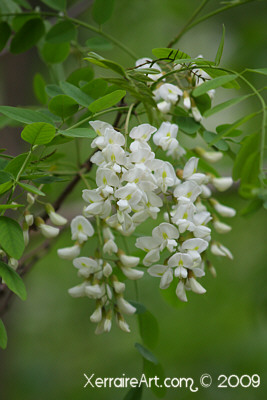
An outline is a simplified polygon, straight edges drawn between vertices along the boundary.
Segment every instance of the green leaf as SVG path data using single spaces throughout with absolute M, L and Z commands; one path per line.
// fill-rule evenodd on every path
M 92 98 L 95 99 L 96 99 L 105 95 L 106 91 L 107 91 L 108 85 L 106 81 L 100 78 L 91 81 L 87 83 L 81 87 L 81 90 Z
M 267 68 L 260 68 L 258 69 L 247 69 L 247 71 L 248 71 L 260 74 L 267 75 Z
M 232 125 L 230 124 L 223 124 L 216 127 L 216 132 L 219 134 L 223 133 L 221 132 L 225 132 L 229 131 L 229 127 L 230 129 Z M 227 137 L 236 137 L 242 135 L 242 130 L 235 129 L 233 130 L 231 129 L 230 133 L 228 133 Z
M 10 174 L 4 171 L 0 171 L 0 184 L 2 184 L 10 181 L 10 179 L 11 181 Z
M 9 217 L 1 216 L 0 219 L 0 245 L 7 254 L 15 259 L 19 259 L 22 255 L 25 247 L 24 242 L 22 230 L 19 224 L 15 221 Z
M 0 347 L 4 349 L 7 347 L 7 333 L 3 322 L 0 318 Z M 129 400 L 132 398 L 127 399 Z
M 253 199 L 249 204 L 240 211 L 240 215 L 245 216 L 249 215 L 256 212 L 258 210 L 262 207 L 262 200 L 258 199 Z
M 87 108 L 93 101 L 93 99 L 82 91 L 81 89 L 76 86 L 72 85 L 71 83 L 62 81 L 60 84 L 61 89 L 63 90 L 65 94 L 73 99 L 79 104 Z
M 60 11 L 64 11 L 66 8 L 66 0 L 41 0 L 43 3 L 47 5 L 51 8 Z
M 74 70 L 68 77 L 66 80 L 68 82 L 72 84 L 72 85 L 79 86 L 79 82 L 82 81 L 88 82 L 92 80 L 94 76 L 94 72 L 92 68 L 89 66 L 87 67 L 85 67 Z
M 100 50 L 105 51 L 114 49 L 113 48 L 113 44 L 106 39 L 102 37 L 98 36 L 96 36 L 88 39 L 85 44 L 88 48 L 89 46 L 90 51 L 96 51 Z
M 14 0 L 16 3 L 25 8 L 28 10 L 32 9 L 31 8 L 31 7 L 27 0 Z
M 48 84 L 50 85 L 46 85 L 45 90 L 48 96 L 50 97 L 54 97 L 58 95 L 64 94 L 61 88 L 57 85 L 53 84 Z
M 208 117 L 229 107 L 233 105 L 237 104 L 251 96 L 249 95 L 244 95 L 246 96 L 237 97 L 226 101 L 217 105 L 209 110 L 205 111 L 203 115 L 204 117 Z
M 13 209 L 19 208 L 21 207 L 25 207 L 24 205 L 18 204 L 1 204 L 0 206 L 0 210 Z
M 34 76 L 33 83 L 34 94 L 39 102 L 44 105 L 47 103 L 48 99 L 45 89 L 45 86 L 46 84 L 44 79 L 40 73 L 36 73 Z
M 211 76 L 211 78 L 215 78 L 230 75 L 228 74 L 232 75 L 226 71 L 216 68 L 202 66 L 201 69 Z M 223 84 L 222 87 L 227 88 L 232 88 L 239 89 L 240 87 L 237 81 L 236 80 L 232 80 L 234 81 L 228 82 Z
M 27 21 L 21 28 L 14 36 L 11 43 L 10 48 L 10 53 L 16 54 L 24 52 L 28 50 L 32 47 L 38 42 L 45 32 L 45 28 L 42 19 L 38 18 L 34 18 Z
M 231 75 L 227 75 L 218 77 L 207 81 L 203 83 L 194 89 L 192 93 L 194 97 L 197 97 L 203 94 L 212 89 L 215 89 L 229 82 L 234 80 L 237 76 L 233 74 Z
M 1 278 L 5 281 L 5 283 L 9 289 L 13 292 L 23 300 L 26 300 L 27 296 L 26 289 L 23 281 L 16 271 L 11 268 L 10 266 L 5 263 L 1 261 L 0 262 L 0 274 Z
M 105 59 L 99 55 L 93 52 L 90 52 L 85 60 L 89 61 L 90 62 L 103 68 L 110 69 L 115 72 L 125 77 L 126 75 L 124 68 L 119 64 L 113 61 Z
M 134 301 L 130 301 L 130 302 L 136 309 L 135 314 L 141 314 L 146 312 L 146 307 L 141 303 Z
M 53 125 L 53 121 L 50 118 L 43 114 L 37 111 L 30 110 L 17 107 L 5 106 L 0 106 L 0 112 L 10 118 L 10 119 L 18 121 L 24 124 L 29 124 L 35 122 L 41 122 L 52 123 Z
M 110 19 L 111 16 L 113 11 L 114 5 L 114 0 L 95 0 L 93 6 L 92 14 L 93 16 L 94 21 L 100 25 L 101 25 Z
M 56 115 L 60 116 L 63 119 L 76 113 L 79 107 L 79 106 L 76 101 L 71 98 L 71 97 L 64 95 L 57 95 L 51 99 L 48 105 L 49 110 Z
M 49 143 L 54 137 L 55 135 L 55 127 L 50 124 L 45 123 L 41 122 L 37 122 L 26 126 L 23 130 L 21 134 L 21 138 L 27 142 L 33 145 L 40 145 Z
M 5 171 L 12 175 L 15 179 L 17 176 L 17 175 L 25 161 L 28 156 L 28 153 L 22 153 L 10 161 L 5 168 Z M 30 159 L 29 157 L 27 164 L 26 162 L 25 169 L 30 161 Z
M 36 14 L 32 14 L 28 15 L 23 13 L 15 16 L 14 17 L 12 20 L 12 27 L 15 32 L 18 32 L 26 22 L 32 19 L 34 19 L 36 18 Z
M 148 311 L 146 311 L 146 312 L 138 314 L 138 318 L 139 324 L 140 335 L 145 345 L 151 348 L 155 347 L 158 341 L 159 334 L 159 330 L 158 323 L 155 317 Z
M 68 56 L 69 54 L 70 48 L 70 44 L 68 43 L 63 43 L 57 44 L 45 42 L 41 50 L 41 55 L 45 62 L 49 64 L 54 64 L 63 62 Z
M 164 48 L 155 48 L 151 50 L 153 51 L 152 52 L 155 57 L 161 59 L 161 58 L 166 59 L 174 60 L 179 59 L 190 59 L 190 56 L 187 54 L 181 51 L 176 49 Z
M 225 137 L 230 136 L 231 133 L 236 130 L 236 128 L 253 118 L 257 115 L 256 111 L 255 113 L 253 113 L 241 118 L 234 123 L 233 124 L 229 124 L 229 128 L 226 130 L 224 130 L 219 134 L 217 136 L 211 143 L 211 145 L 213 145 L 218 142 L 221 138 L 225 136 Z
M 142 398 L 143 388 L 142 384 L 140 387 L 133 387 L 128 391 L 123 399 L 124 400 L 141 400 Z
M 95 137 L 97 136 L 94 130 L 88 127 L 89 128 L 78 128 L 63 130 L 61 130 L 58 132 L 67 137 L 71 137 L 76 138 L 74 137 L 81 138 L 86 138 L 90 139 Z
M 7 182 L 3 184 L 0 184 L 0 195 L 2 195 L 8 191 L 10 190 L 13 185 L 13 182 Z
M 241 176 L 241 182 L 239 190 L 239 193 L 242 193 L 243 197 L 255 197 L 250 189 L 248 190 L 247 190 L 250 186 L 252 190 L 259 182 L 259 178 L 258 177 L 259 173 L 260 161 L 260 155 L 259 151 L 254 151 L 256 152 L 251 153 L 246 160 L 242 169 Z M 244 184 L 245 186 L 245 191 L 247 195 L 244 195 Z
M 158 364 L 158 361 L 154 354 L 142 345 L 139 343 L 135 343 L 135 347 L 144 359 L 148 360 L 149 361 L 154 364 Z
M 52 27 L 48 32 L 46 36 L 46 41 L 50 43 L 58 44 L 61 43 L 70 42 L 71 40 L 75 40 L 76 36 L 76 29 L 74 25 L 69 21 L 61 21 L 52 26 Z
M 45 196 L 45 193 L 41 191 L 37 188 L 35 186 L 20 182 L 18 182 L 18 185 L 24 189 L 28 192 L 41 196 Z
M 204 130 L 203 134 L 203 138 L 208 144 L 212 142 L 217 135 L 213 132 L 212 132 L 205 130 Z M 229 149 L 229 145 L 222 139 L 215 144 L 215 146 L 216 148 L 221 151 L 226 151 Z
M 106 109 L 115 105 L 126 95 L 126 91 L 122 90 L 117 90 L 100 98 L 91 103 L 89 107 L 88 107 L 91 112 L 96 113 L 102 110 Z
M 1 52 L 4 48 L 11 34 L 11 29 L 8 23 L 4 21 L 3 21 L 1 22 L 0 23 L 0 50 Z
M 157 381 L 157 386 L 154 381 L 152 381 L 151 390 L 157 397 L 162 398 L 165 396 L 167 389 L 164 385 L 164 383 L 165 375 L 164 370 L 161 364 L 156 364 L 152 363 L 145 359 L 143 359 L 143 371 L 145 376 L 148 381 L 150 377 L 151 378 L 157 377 L 159 378 Z
M 215 59 L 215 65 L 219 65 L 221 60 L 222 55 L 224 46 L 225 32 L 225 27 L 223 23 L 223 31 L 221 39 L 217 52 Z
M 205 114 L 203 113 L 209 109 L 210 109 L 211 105 L 211 100 L 210 96 L 206 93 L 207 94 L 204 94 L 195 98 L 194 99 L 197 107 L 202 115 Z
M 198 131 L 201 126 L 201 125 L 192 118 L 190 117 L 186 117 L 180 116 L 182 117 L 174 116 L 174 118 L 173 118 L 175 122 L 183 132 L 190 135 L 194 134 Z

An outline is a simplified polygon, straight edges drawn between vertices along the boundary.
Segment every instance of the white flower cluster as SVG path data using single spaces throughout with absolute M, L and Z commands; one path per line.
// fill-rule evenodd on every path
M 190 95 L 193 89 L 211 78 L 205 71 L 200 68 L 198 68 L 196 64 L 192 64 L 186 78 L 189 84 L 190 89 L 182 89 L 176 84 L 168 83 L 164 83 L 164 78 L 159 82 L 156 89 L 153 92 L 154 98 L 157 103 L 157 108 L 164 114 L 169 113 L 174 105 L 177 104 L 180 99 L 183 99 L 183 104 L 185 109 L 191 112 L 192 117 L 198 122 L 202 121 L 202 116 L 195 102 L 194 98 Z M 148 77 L 154 81 L 156 81 L 164 75 L 160 66 L 152 60 L 148 58 L 143 58 L 136 61 L 136 66 L 138 69 L 147 68 L 145 69 L 152 68 L 160 72 L 157 74 L 148 74 Z M 206 93 L 213 99 L 216 90 L 210 90 Z M 177 63 L 173 69 L 179 71 L 183 66 Z M 200 59 L 204 57 L 200 55 L 196 58 Z
M 206 225 L 212 220 L 215 229 L 222 234 L 232 229 L 208 211 L 205 202 L 219 214 L 225 217 L 235 215 L 235 210 L 220 204 L 211 197 L 212 192 L 207 184 L 211 183 L 217 189 L 221 191 L 228 189 L 232 183 L 232 178 L 220 178 L 197 172 L 198 158 L 193 157 L 188 160 L 183 169 L 175 169 L 171 163 L 156 158 L 149 141 L 152 136 L 154 145 L 159 147 L 181 164 L 180 157 L 186 153 L 177 140 L 178 125 L 164 121 L 158 129 L 146 123 L 135 127 L 128 133 L 132 143 L 127 146 L 125 137 L 108 123 L 94 120 L 91 125 L 97 134 L 90 147 L 99 149 L 90 159 L 97 166 L 96 177 L 97 188 L 83 190 L 82 198 L 88 204 L 84 207 L 83 216 L 76 216 L 71 223 L 72 240 L 76 240 L 74 246 L 58 250 L 59 257 L 73 260 L 74 265 L 78 270 L 78 275 L 84 279 L 83 283 L 70 289 L 69 293 L 74 297 L 86 296 L 96 300 L 96 308 L 91 317 L 91 321 L 97 323 L 96 333 L 108 332 L 111 328 L 113 313 L 120 328 L 129 333 L 129 327 L 122 314 L 132 314 L 137 310 L 124 299 L 125 279 L 135 280 L 143 277 L 143 272 L 135 268 L 140 262 L 139 257 L 127 255 L 117 246 L 114 233 L 126 236 L 131 235 L 138 226 L 149 218 L 156 220 L 161 209 L 165 206 L 164 211 L 165 222 L 161 223 L 153 229 L 152 236 L 137 238 L 136 247 L 143 250 L 147 253 L 143 260 L 144 266 L 149 266 L 148 273 L 153 276 L 160 277 L 160 288 L 166 289 L 175 277 L 177 281 L 176 295 L 183 301 L 187 301 L 186 291 L 191 290 L 197 293 L 205 293 L 204 289 L 197 280 L 205 274 L 204 269 L 203 256 L 211 242 L 211 251 L 216 255 L 232 257 L 230 251 L 222 245 L 211 241 L 211 228 Z M 86 241 L 94 235 L 94 229 L 88 219 L 95 217 L 96 226 L 100 247 L 94 259 L 90 257 L 79 257 L 81 248 Z M 162 264 L 154 264 L 161 260 Z

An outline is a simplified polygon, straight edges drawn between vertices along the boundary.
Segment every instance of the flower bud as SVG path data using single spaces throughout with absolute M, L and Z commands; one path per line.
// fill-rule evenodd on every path
M 236 210 L 230 207 L 220 204 L 217 200 L 213 199 L 210 199 L 210 203 L 212 204 L 214 208 L 221 216 L 226 217 L 234 217 L 236 214 Z
M 81 297 L 85 296 L 85 283 L 80 284 L 82 285 L 78 285 L 69 289 L 68 288 L 68 293 L 73 297 Z
M 47 214 L 48 214 L 51 221 L 54 225 L 59 226 L 65 225 L 67 223 L 67 219 L 60 215 L 61 214 L 56 213 L 52 205 L 48 203 L 47 203 L 45 207 Z
M 80 252 L 80 246 L 77 244 L 73 246 L 60 249 L 57 250 L 57 253 L 59 257 L 63 259 L 72 260 L 77 257 L 79 256 Z
M 222 159 L 223 155 L 223 153 L 219 151 L 207 151 L 200 147 L 196 147 L 195 150 L 199 156 L 200 156 L 210 163 L 214 163 Z
M 113 270 L 110 264 L 109 263 L 105 263 L 103 270 L 103 272 L 104 276 L 108 278 L 112 273 Z
M 180 280 L 176 288 L 176 294 L 179 299 L 184 302 L 185 302 L 189 301 L 187 299 L 185 288 L 183 281 Z
M 204 294 L 206 291 L 205 287 L 204 289 L 203 286 L 193 277 L 192 277 L 188 279 L 189 284 L 192 291 L 198 294 Z
M 35 203 L 35 199 L 33 195 L 31 193 L 27 193 L 27 202 L 31 205 L 33 205 Z
M 117 304 L 119 309 L 122 313 L 129 314 L 134 314 L 136 312 L 136 308 L 133 306 L 122 297 L 122 295 L 119 295 L 117 298 Z
M 59 229 L 49 225 L 46 225 L 43 219 L 39 217 L 38 217 L 36 218 L 35 219 L 35 223 L 36 225 L 40 230 L 44 237 L 48 238 L 52 238 L 56 237 L 59 233 Z
M 117 313 L 116 316 L 116 321 L 118 325 L 121 330 L 127 333 L 130 333 L 130 329 L 128 324 L 126 322 L 122 315 L 119 313 Z
M 222 233 L 227 233 L 231 231 L 232 227 L 218 220 L 215 220 L 213 223 L 213 225 L 216 231 L 219 233 L 224 234 Z
M 224 177 L 220 178 L 214 178 L 212 179 L 212 183 L 217 190 L 223 192 L 221 191 L 225 191 L 232 186 L 233 182 L 233 179 L 230 177 Z
M 90 317 L 91 322 L 95 323 L 99 323 L 101 321 L 102 317 L 102 308 L 100 304 L 98 304 L 95 311 L 93 313 Z

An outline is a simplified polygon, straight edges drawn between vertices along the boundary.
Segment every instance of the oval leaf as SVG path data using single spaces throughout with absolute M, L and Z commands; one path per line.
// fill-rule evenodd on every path
M 19 187 L 20 186 L 28 192 L 30 192 L 37 195 L 44 196 L 45 196 L 45 193 L 44 193 L 37 188 L 35 186 L 20 182 L 18 182 Z
M 79 88 L 75 86 L 68 82 L 66 82 L 62 81 L 64 82 L 60 82 L 60 86 L 64 93 L 73 99 L 79 104 L 85 107 L 88 107 L 91 102 L 92 104 L 93 99 L 85 93 Z
M 41 74 L 37 73 L 34 75 L 33 84 L 34 93 L 37 99 L 40 103 L 45 105 L 47 102 L 48 98 L 47 94 L 45 90 L 45 86 L 46 84 L 44 79 Z
M 203 94 L 212 89 L 215 89 L 223 85 L 236 79 L 237 76 L 233 74 L 231 75 L 226 75 L 215 78 L 210 80 L 203 83 L 199 86 L 194 89 L 192 93 L 194 95 L 193 96 L 197 97 Z
M 60 11 L 64 11 L 66 8 L 66 0 L 41 0 L 43 3 L 47 5 L 53 9 Z
M 11 29 L 8 23 L 4 21 L 0 23 L 0 51 L 2 51 L 6 44 L 11 34 Z
M 58 132 L 67 137 L 71 137 L 76 138 L 74 137 L 81 138 L 88 138 L 90 139 L 96 137 L 96 134 L 94 130 L 89 128 L 75 128 L 73 129 L 69 129 L 64 131 L 62 130 L 61 130 Z
M 148 311 L 146 311 L 146 312 L 138 314 L 138 318 L 139 324 L 140 335 L 145 345 L 151 347 L 149 348 L 154 348 L 156 345 L 158 341 L 159 331 L 158 323 L 155 317 Z
M 7 254 L 15 259 L 19 259 L 22 255 L 25 247 L 24 242 L 22 230 L 19 224 L 15 221 L 9 217 L 1 216 L 0 219 L 0 245 Z
M 80 68 L 75 70 L 70 74 L 66 80 L 68 82 L 72 84 L 72 85 L 79 86 L 79 82 L 82 81 L 88 82 L 92 80 L 94 76 L 94 72 L 92 68 L 89 65 L 88 67 Z
M 0 106 L 0 112 L 8 117 L 13 120 L 18 121 L 24 124 L 30 124 L 34 122 L 41 122 L 52 123 L 53 125 L 53 120 L 51 119 L 47 116 L 37 111 L 30 110 L 17 107 L 7 106 Z
M 145 359 L 154 364 L 158 364 L 158 360 L 157 359 L 152 352 L 139 343 L 135 343 L 135 347 L 144 359 Z
M 114 0 L 95 0 L 93 6 L 92 14 L 95 21 L 96 22 L 100 25 L 106 22 L 111 16 L 113 11 L 114 5 Z
M 126 95 L 126 91 L 122 90 L 115 90 L 115 91 L 96 100 L 88 107 L 91 112 L 95 113 L 105 109 L 111 107 L 116 104 Z
M 1 261 L 0 262 L 0 274 L 1 278 L 5 281 L 5 283 L 11 291 L 12 291 L 17 295 L 23 300 L 26 300 L 27 295 L 24 283 L 20 276 L 11 267 L 5 263 Z
M 63 62 L 68 56 L 69 55 L 70 47 L 69 43 L 62 43 L 58 44 L 45 42 L 43 47 L 42 48 L 41 53 L 42 57 L 46 63 L 50 64 L 54 64 Z
M 60 116 L 63 119 L 76 113 L 79 107 L 79 106 L 75 100 L 74 100 L 70 97 L 66 95 L 58 95 L 51 99 L 51 100 L 48 105 L 49 110 L 56 115 Z
M 44 22 L 39 18 L 34 18 L 26 22 L 22 27 L 15 35 L 12 40 L 10 47 L 10 52 L 14 54 L 22 53 L 26 51 L 35 45 L 43 35 L 45 31 Z
M 54 25 L 48 32 L 46 36 L 46 41 L 50 43 L 54 43 L 57 44 L 61 43 L 70 42 L 71 40 L 75 40 L 76 36 L 76 29 L 74 25 L 69 21 L 61 21 Z
M 55 127 L 50 124 L 49 124 L 42 122 L 37 122 L 26 126 L 23 130 L 21 134 L 22 139 L 29 143 L 33 145 L 40 145 L 48 143 L 54 138 L 55 134 Z

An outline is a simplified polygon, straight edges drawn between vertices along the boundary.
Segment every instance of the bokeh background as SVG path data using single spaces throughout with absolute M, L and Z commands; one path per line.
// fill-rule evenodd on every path
M 267 348 L 266 344 L 267 328 L 267 293 L 266 252 L 267 220 L 266 211 L 261 211 L 245 218 L 239 215 L 231 221 L 234 230 L 223 238 L 223 242 L 234 254 L 234 261 L 213 259 L 218 275 L 216 280 L 209 273 L 202 281 L 207 290 L 207 294 L 189 296 L 189 304 L 174 309 L 165 302 L 158 288 L 159 280 L 146 277 L 139 283 L 140 299 L 157 318 L 160 326 L 160 340 L 154 352 L 164 367 L 166 376 L 175 377 L 194 377 L 197 382 L 202 373 L 209 373 L 215 382 L 211 387 L 192 394 L 189 390 L 169 389 L 164 399 L 195 399 L 264 399 L 267 395 Z M 79 281 L 71 264 L 58 258 L 54 247 L 49 255 L 41 260 L 26 277 L 28 299 L 24 303 L 16 299 L 4 319 L 9 335 L 8 349 L 0 352 L 0 398 L 4 400 L 69 399 L 122 399 L 127 389 L 83 389 L 84 382 L 83 373 L 102 377 L 123 375 L 139 377 L 142 371 L 142 361 L 134 346 L 135 341 L 140 341 L 138 328 L 134 317 L 127 318 L 132 328 L 131 336 L 124 334 L 114 327 L 109 335 L 95 336 L 93 332 L 95 327 L 88 321 L 94 305 L 87 299 L 72 299 L 67 293 L 67 289 Z M 225 47 L 222 64 L 235 69 L 266 67 L 266 24 L 267 6 L 266 1 L 258 1 L 220 14 L 194 28 L 181 39 L 179 48 L 193 56 L 203 54 L 208 60 L 215 56 L 222 32 L 222 23 L 226 28 Z M 113 17 L 105 26 L 106 30 L 127 44 L 141 56 L 151 57 L 151 48 L 164 47 L 181 28 L 199 4 L 199 0 L 137 0 L 133 2 L 117 0 Z M 32 78 L 35 72 L 42 72 L 49 81 L 49 76 L 41 62 L 37 50 L 30 50 L 26 54 L 15 56 L 5 53 L 0 55 L 0 104 L 26 106 L 36 103 L 32 88 Z M 229 375 L 260 374 L 261 386 L 257 389 L 218 389 L 216 379 L 221 374 Z M 5 129 L 0 132 L 1 147 L 7 147 L 13 156 L 24 150 L 17 128 Z M 217 116 L 208 123 L 209 128 L 216 124 L 218 117 L 222 123 L 234 121 L 257 104 L 252 100 Z M 68 200 L 62 212 L 66 216 L 71 217 L 81 211 L 81 183 Z M 246 202 L 238 197 L 235 189 L 218 197 L 220 201 L 241 211 Z M 129 67 L 131 60 L 116 48 L 103 54 Z M 68 230 L 56 244 L 57 248 L 71 244 Z M 231 162 L 227 157 L 220 165 L 221 174 L 228 174 Z M 216 101 L 221 101 L 236 93 L 221 89 Z M 75 56 L 65 62 L 66 71 L 70 71 L 75 65 Z M 90 147 L 85 143 L 82 147 L 82 158 L 88 157 Z M 134 300 L 134 287 L 129 286 L 126 297 Z M 146 389 L 143 398 L 147 400 L 154 399 L 154 394 Z M 263 86 L 262 77 L 251 76 L 257 86 Z M 256 120 L 245 128 L 247 133 L 255 131 Z M 91 22 L 90 10 L 80 15 L 84 20 Z M 212 1 L 207 7 L 206 12 L 219 5 L 219 1 Z M 59 182 L 55 193 L 50 193 L 53 198 L 65 185 Z M 66 144 L 61 148 L 72 156 L 70 144 Z M 84 30 L 80 37 L 85 41 L 91 34 Z M 152 227 L 149 221 L 143 229 L 148 232 Z M 44 7 L 39 1 L 30 3 Z M 180 137 L 181 142 L 187 138 Z

